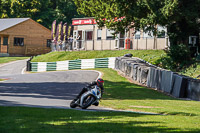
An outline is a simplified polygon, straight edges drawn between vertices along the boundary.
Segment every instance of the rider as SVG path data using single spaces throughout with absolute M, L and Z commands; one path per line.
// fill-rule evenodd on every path
M 101 90 L 101 97 L 103 94 L 104 90 L 103 83 L 104 85 L 104 80 L 102 78 L 98 78 L 97 81 L 94 81 L 92 82 L 82 89 L 82 90 L 76 98 L 76 100 L 80 98 L 82 94 L 95 87 L 96 84 Z M 98 106 L 99 103 L 95 103 L 94 105 Z

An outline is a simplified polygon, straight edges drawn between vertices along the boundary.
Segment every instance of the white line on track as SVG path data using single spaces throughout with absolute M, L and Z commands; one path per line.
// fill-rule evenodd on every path
M 24 67 L 21 72 L 21 74 L 26 74 L 24 73 L 26 68 L 26 67 Z

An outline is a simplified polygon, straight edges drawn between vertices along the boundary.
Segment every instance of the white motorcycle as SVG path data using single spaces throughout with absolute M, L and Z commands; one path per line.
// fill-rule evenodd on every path
M 98 106 L 98 104 L 101 98 L 101 90 L 96 84 L 94 88 L 89 90 L 81 95 L 79 99 L 75 99 L 70 103 L 70 107 L 73 108 L 77 107 L 78 106 L 82 108 L 83 109 L 85 109 L 92 105 L 94 105 Z

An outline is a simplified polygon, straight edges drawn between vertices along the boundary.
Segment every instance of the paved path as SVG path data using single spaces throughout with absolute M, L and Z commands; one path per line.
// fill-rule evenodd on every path
M 95 80 L 99 75 L 99 73 L 94 71 L 84 70 L 59 71 L 55 72 L 34 73 L 28 74 L 22 74 L 24 69 L 26 65 L 26 60 L 22 60 L 0 65 L 0 78 L 9 79 L 0 83 L 0 106 L 27 106 L 34 107 L 57 108 L 70 108 L 69 105 L 72 99 L 76 97 L 76 96 L 85 85 Z M 106 108 L 95 107 L 97 106 L 92 106 L 88 108 L 90 109 L 101 110 Z
M 54 108 L 59 108 L 70 109 L 69 105 L 72 99 L 74 99 L 84 86 L 89 83 L 95 80 L 99 75 L 99 73 L 95 71 L 85 70 L 58 71 L 56 72 L 46 72 L 40 73 L 22 74 L 23 70 L 26 64 L 26 60 L 18 61 L 6 64 L 7 65 L 0 66 L 0 78 L 9 79 L 0 83 L 0 106 L 24 106 L 31 107 Z M 90 106 L 89 108 L 82 111 L 121 111 L 126 112 L 123 110 L 115 110 L 108 108 L 98 107 L 94 106 Z M 134 113 L 151 114 L 155 113 L 136 112 Z M 76 108 L 80 111 L 82 109 Z M 128 112 L 132 112 L 132 111 L 126 111 Z
M 28 59 L 24 60 L 20 60 L 11 62 L 10 63 L 0 64 L 0 76 L 13 75 L 22 74 L 22 73 L 26 66 L 26 62 Z

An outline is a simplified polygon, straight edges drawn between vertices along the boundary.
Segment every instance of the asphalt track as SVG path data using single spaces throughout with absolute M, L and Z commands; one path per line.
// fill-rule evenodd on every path
M 0 106 L 24 106 L 31 107 L 54 108 L 59 108 L 70 109 L 69 105 L 72 99 L 74 99 L 84 86 L 89 83 L 97 79 L 99 73 L 95 71 L 85 70 L 80 70 L 62 71 L 52 72 L 34 73 L 24 74 L 26 63 L 27 60 L 22 60 L 16 61 L 10 63 L 2 64 L 0 66 L 0 78 L 7 80 L 0 82 Z M 111 110 L 101 107 L 91 106 L 87 109 L 96 111 L 101 110 Z
M 97 79 L 99 72 L 90 70 L 80 70 L 60 71 L 52 72 L 34 73 L 24 74 L 26 63 L 26 59 L 21 61 L 17 61 L 1 65 L 0 66 L 0 78 L 7 79 L 0 83 L 0 106 L 23 106 L 30 107 L 53 108 L 57 108 L 70 109 L 69 105 L 72 99 L 74 99 L 84 86 L 89 83 Z M 82 111 L 125 111 L 123 110 L 116 110 L 109 108 L 105 108 L 97 106 L 90 106 L 89 108 Z M 136 112 L 134 113 L 151 114 L 155 113 Z M 83 110 L 79 108 L 75 109 Z M 129 112 L 131 111 L 126 111 Z

